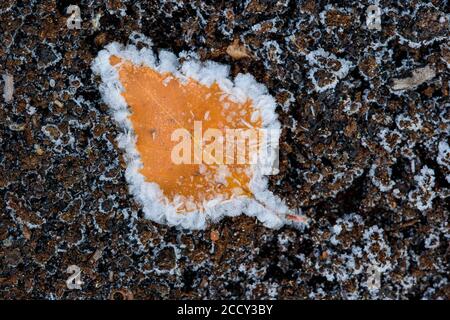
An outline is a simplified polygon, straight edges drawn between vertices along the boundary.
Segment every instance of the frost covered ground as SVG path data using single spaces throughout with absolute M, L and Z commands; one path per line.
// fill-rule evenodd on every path
M 450 123 L 450 82 L 449 1 L 380 1 L 382 30 L 368 29 L 366 20 L 369 1 L 258 0 L 236 1 L 5 1 L 0 2 L 0 206 L 0 297 L 4 299 L 21 298 L 129 298 L 140 299 L 183 298 L 255 298 L 303 299 L 324 298 L 448 299 L 450 295 L 448 203 L 450 175 L 449 127 Z M 109 42 L 128 43 L 134 31 L 150 37 L 156 47 L 176 52 L 196 51 L 200 58 L 230 65 L 232 75 L 249 72 L 277 98 L 277 110 L 283 129 L 280 144 L 280 174 L 270 178 L 270 190 L 309 219 L 308 226 L 300 230 L 288 226 L 278 230 L 265 228 L 253 218 L 242 216 L 225 219 L 204 231 L 183 231 L 144 220 L 142 209 L 129 193 L 124 175 L 125 161 L 115 139 L 120 133 L 98 91 L 100 79 L 91 72 L 92 61 Z M 71 264 L 81 268 L 82 290 L 71 290 L 65 286 Z M 80 29 L 67 27 L 67 6 L 79 5 L 81 17 Z

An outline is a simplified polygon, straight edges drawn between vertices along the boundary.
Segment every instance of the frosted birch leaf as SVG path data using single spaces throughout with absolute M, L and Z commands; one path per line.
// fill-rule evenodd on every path
M 232 81 L 229 76 L 229 67 L 209 61 L 200 63 L 193 54 L 185 54 L 182 60 L 169 51 L 160 51 L 157 57 L 150 48 L 139 49 L 133 46 L 124 47 L 117 43 L 112 43 L 99 53 L 92 66 L 95 73 L 101 76 L 100 90 L 116 121 L 123 131 L 118 138 L 119 146 L 124 149 L 127 164 L 126 177 L 130 191 L 142 206 L 146 217 L 157 222 L 193 229 L 203 229 L 209 221 L 215 222 L 224 216 L 244 214 L 255 216 L 267 227 L 278 228 L 286 222 L 292 223 L 291 214 L 285 204 L 268 189 L 266 155 L 273 156 L 277 151 L 280 125 L 275 111 L 275 101 L 264 85 L 257 83 L 252 75 L 240 74 Z

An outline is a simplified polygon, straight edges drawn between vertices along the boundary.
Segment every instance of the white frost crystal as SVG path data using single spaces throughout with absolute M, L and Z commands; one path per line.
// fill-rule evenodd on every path
M 409 199 L 415 206 L 418 210 L 423 211 L 427 210 L 432 208 L 432 202 L 436 195 L 433 189 L 435 185 L 435 176 L 434 171 L 426 166 L 425 165 L 415 177 L 414 175 L 414 179 L 416 183 L 416 189 L 409 193 Z

